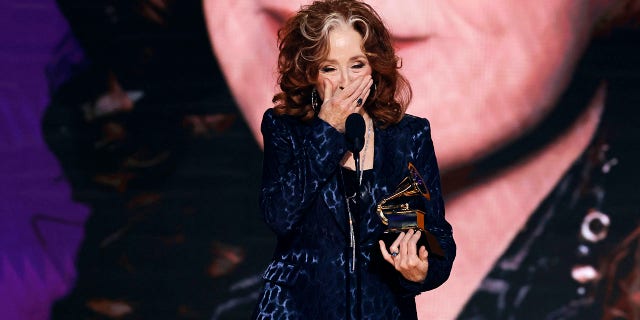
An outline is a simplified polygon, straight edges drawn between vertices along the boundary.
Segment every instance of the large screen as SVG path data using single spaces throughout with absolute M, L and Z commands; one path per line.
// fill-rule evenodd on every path
M 276 236 L 263 222 L 258 204 L 262 167 L 261 119 L 278 90 L 278 28 L 307 1 L 281 0 L 27 0 L 0 4 L 1 11 L 0 148 L 3 158 L 0 168 L 0 309 L 5 319 L 245 319 L 250 316 L 263 283 L 262 276 L 276 244 Z M 405 0 L 399 1 L 368 1 L 385 21 L 413 94 L 407 113 L 429 119 L 443 186 L 447 217 L 459 250 L 448 282 L 416 297 L 419 319 L 637 319 L 640 315 L 640 201 L 636 195 L 640 171 L 640 65 L 640 4 L 635 1 L 536 1 L 478 0 L 458 1 Z

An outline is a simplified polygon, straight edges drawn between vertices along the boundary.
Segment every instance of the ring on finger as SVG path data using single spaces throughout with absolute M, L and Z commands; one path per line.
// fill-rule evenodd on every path
M 389 254 L 393 257 L 394 257 L 398 256 L 399 252 L 395 251 L 393 252 L 392 252 Z
M 356 102 L 356 103 L 358 106 L 362 105 L 363 101 L 363 100 L 362 98 L 358 98 Z

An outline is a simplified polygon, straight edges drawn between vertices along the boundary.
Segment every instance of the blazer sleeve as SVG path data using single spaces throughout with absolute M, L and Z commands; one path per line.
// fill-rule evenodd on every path
M 322 187 L 337 168 L 347 149 L 344 135 L 319 118 L 315 118 L 308 124 L 288 116 L 279 116 L 274 114 L 273 109 L 269 109 L 264 114 L 261 126 L 264 143 L 263 177 L 260 198 L 261 211 L 267 224 L 279 236 L 286 236 L 297 229 L 304 214 L 318 196 Z
M 445 254 L 443 258 L 432 256 L 428 257 L 429 266 L 426 278 L 422 283 L 417 283 L 407 280 L 402 277 L 401 284 L 406 288 L 417 293 L 434 289 L 438 287 L 446 281 L 449 277 L 456 254 L 456 245 L 453 237 L 451 225 L 445 220 L 445 210 L 441 187 L 439 171 L 432 139 L 431 134 L 430 125 L 427 119 L 419 119 L 417 128 L 413 132 L 411 141 L 414 164 L 422 176 L 426 183 L 431 197 L 430 201 L 425 200 L 426 211 L 427 215 L 425 219 L 425 228 L 437 238 Z

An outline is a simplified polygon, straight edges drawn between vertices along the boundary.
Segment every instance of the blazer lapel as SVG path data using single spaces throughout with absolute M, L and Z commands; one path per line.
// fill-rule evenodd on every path
M 385 197 L 390 195 L 401 180 L 407 169 L 406 155 L 398 154 L 398 149 L 393 145 L 397 142 L 392 138 L 392 130 L 399 128 L 393 128 L 383 129 L 375 128 L 375 140 L 373 174 L 372 197 L 374 205 L 378 203 Z M 347 210 L 345 200 L 345 196 L 341 194 L 339 170 L 339 166 L 331 178 L 327 181 L 327 185 L 323 191 L 323 199 L 336 222 L 342 232 L 347 236 L 349 231 L 348 226 Z
M 380 202 L 384 197 L 388 196 L 394 191 L 396 186 L 400 181 L 398 177 L 404 172 L 405 166 L 397 159 L 404 159 L 404 157 L 398 154 L 398 150 L 394 140 L 390 131 L 395 128 L 382 129 L 376 129 L 374 167 L 374 184 L 372 190 L 373 194 L 372 196 L 376 204 Z
M 342 170 L 338 167 L 332 176 L 327 182 L 327 186 L 324 188 L 323 195 L 323 199 L 340 230 L 346 235 L 349 231 L 348 226 L 348 219 L 346 213 L 345 196 L 341 193 L 341 189 L 339 185 L 339 176 L 338 170 Z

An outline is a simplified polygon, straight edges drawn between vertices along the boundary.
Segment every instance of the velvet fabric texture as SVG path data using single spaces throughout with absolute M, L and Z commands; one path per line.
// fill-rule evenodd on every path
M 414 297 L 421 292 L 436 288 L 449 277 L 456 250 L 451 227 L 445 218 L 438 167 L 431 138 L 429 121 L 407 114 L 400 123 L 384 129 L 375 128 L 375 148 L 374 167 L 370 176 L 370 200 L 356 226 L 358 237 L 355 271 L 352 271 L 352 262 L 346 197 L 341 186 L 340 162 L 347 151 L 345 136 L 318 117 L 306 124 L 290 116 L 278 116 L 271 108 L 265 112 L 262 123 L 262 132 L 264 139 L 264 158 L 263 181 L 260 198 L 261 208 L 266 222 L 277 236 L 278 240 L 273 259 L 264 272 L 265 285 L 253 318 L 261 319 L 417 319 Z M 381 257 L 378 241 L 386 228 L 375 213 L 375 204 L 393 192 L 401 180 L 408 174 L 408 162 L 413 163 L 422 175 L 431 194 L 431 200 L 420 203 L 426 213 L 426 227 L 439 241 L 445 253 L 442 259 L 430 256 L 427 277 L 421 284 L 406 279 Z

